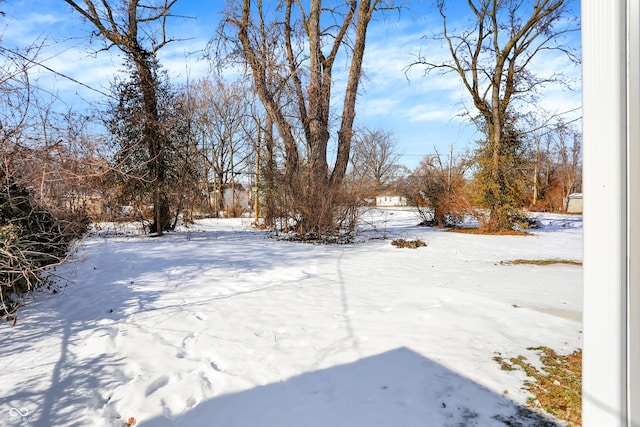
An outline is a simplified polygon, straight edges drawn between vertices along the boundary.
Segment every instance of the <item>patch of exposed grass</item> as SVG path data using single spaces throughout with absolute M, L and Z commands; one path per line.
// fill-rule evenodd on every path
M 534 234 L 520 230 L 510 229 L 512 230 L 489 231 L 487 229 L 480 227 L 454 227 L 447 230 L 453 232 L 467 234 L 489 235 L 504 236 L 508 235 L 515 236 L 531 236 Z
M 561 259 L 545 259 L 537 260 L 515 259 L 517 260 L 503 261 L 500 262 L 501 265 L 538 265 L 542 266 L 556 264 L 565 264 L 569 265 L 582 266 L 582 262 L 580 261 Z
M 539 370 L 532 365 L 522 356 L 515 358 L 507 359 L 497 356 L 492 359 L 500 364 L 503 370 L 509 370 L 522 369 L 532 380 L 524 383 L 525 389 L 533 395 L 527 402 L 530 407 L 541 409 L 557 418 L 568 422 L 570 426 L 581 426 L 582 350 L 577 350 L 571 354 L 564 356 L 559 355 L 553 350 L 547 347 L 529 348 L 538 353 L 543 365 L 542 370 Z
M 494 359 L 493 360 L 500 364 L 502 370 L 507 371 L 513 371 L 517 369 L 511 360 L 505 359 L 500 356 L 496 356 L 492 358 Z

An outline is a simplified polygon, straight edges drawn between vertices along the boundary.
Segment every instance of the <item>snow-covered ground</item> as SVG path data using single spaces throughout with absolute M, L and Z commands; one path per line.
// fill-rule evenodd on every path
M 0 425 L 14 426 L 123 426 L 132 416 L 142 427 L 171 426 L 535 426 L 543 422 L 523 407 L 528 395 L 521 389 L 525 378 L 521 371 L 503 371 L 493 358 L 523 355 L 533 362 L 537 356 L 528 347 L 548 346 L 565 355 L 581 347 L 582 267 L 562 264 L 544 266 L 500 264 L 514 259 L 582 259 L 582 221 L 580 216 L 539 215 L 545 227 L 533 231 L 533 236 L 488 236 L 453 233 L 419 226 L 413 212 L 399 209 L 375 209 L 363 214 L 361 243 L 345 245 L 318 245 L 280 241 L 250 227 L 247 219 L 204 220 L 185 230 L 156 238 L 140 235 L 93 236 L 83 240 L 71 262 L 57 268 L 56 274 L 69 280 L 57 293 L 39 291 L 21 311 L 16 325 L 0 323 Z M 427 247 L 403 250 L 390 244 L 394 238 L 425 240 Z

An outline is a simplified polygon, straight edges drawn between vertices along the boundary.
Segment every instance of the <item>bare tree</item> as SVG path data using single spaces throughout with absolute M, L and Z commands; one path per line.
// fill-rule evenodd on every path
M 554 116 L 544 120 L 532 115 L 529 120 L 532 129 L 526 133 L 526 137 L 529 147 L 531 193 L 530 197 L 531 203 L 530 209 L 543 210 L 559 210 L 564 209 L 568 195 L 572 193 L 581 191 L 582 174 L 581 169 L 581 135 L 578 129 L 570 122 L 568 123 Z
M 228 3 L 220 34 L 228 49 L 239 54 L 242 61 L 248 65 L 256 91 L 270 119 L 274 124 L 286 150 L 284 174 L 289 194 L 294 198 L 299 233 L 320 235 L 335 230 L 334 217 L 338 193 L 345 175 L 350 154 L 357 94 L 360 80 L 368 26 L 375 11 L 383 6 L 392 3 L 379 0 L 344 0 L 325 6 L 321 0 L 310 0 L 308 7 L 295 0 L 282 0 L 274 11 L 265 10 L 266 3 L 261 0 L 235 0 Z M 327 157 L 332 111 L 332 88 L 334 81 L 334 66 L 339 55 L 346 47 L 350 58 L 347 67 L 347 78 L 337 138 L 337 155 L 334 164 L 330 171 Z M 301 127 L 305 146 L 299 148 L 295 132 Z M 290 92 L 293 106 L 283 103 L 282 92 Z M 302 154 L 306 155 L 306 162 L 301 162 Z M 293 107 L 295 116 L 289 115 Z
M 537 207 L 547 210 L 559 211 L 565 209 L 570 194 L 581 191 L 582 187 L 582 139 L 580 131 L 569 124 L 559 121 L 546 132 L 543 138 L 543 147 L 540 151 L 540 199 Z
M 447 160 L 442 158 L 440 154 L 436 152 L 436 154 L 425 156 L 409 178 L 408 199 L 415 208 L 422 219 L 422 225 L 448 226 L 460 224 L 464 219 L 466 215 L 474 213 L 467 197 L 467 181 L 465 175 L 471 167 L 471 159 L 469 155 L 460 155 L 455 158 L 451 157 Z
M 277 142 L 273 122 L 266 116 L 263 124 L 260 120 L 258 142 L 257 146 L 259 151 L 259 170 L 256 176 L 259 183 L 257 187 L 263 198 L 262 218 L 266 227 L 275 228 L 279 218 L 280 219 L 287 217 L 281 208 L 286 207 L 286 198 L 283 186 L 284 181 L 283 175 L 279 170 L 277 166 Z
M 562 190 L 563 202 L 565 202 L 570 194 L 582 191 L 582 163 L 581 159 L 582 149 L 582 134 L 576 129 L 560 123 L 555 146 L 558 159 L 558 177 Z
M 351 161 L 353 178 L 356 182 L 360 182 L 366 197 L 374 196 L 376 192 L 386 189 L 396 177 L 401 167 L 399 163 L 400 155 L 397 149 L 397 144 L 391 132 L 378 129 L 376 130 L 365 129 L 356 132 L 355 138 L 353 143 Z
M 105 193 L 104 174 L 107 170 L 107 161 L 104 149 L 104 141 L 90 130 L 98 120 L 92 115 L 77 114 L 71 111 L 60 114 L 37 102 L 40 122 L 33 129 L 33 140 L 38 140 L 37 144 L 23 150 L 22 155 L 16 162 L 23 171 L 21 175 L 27 186 L 35 189 L 38 201 L 55 212 L 83 213 L 95 219 L 100 219 L 101 213 L 100 200 Z
M 467 0 L 468 5 L 475 18 L 471 26 L 456 33 L 452 32 L 448 25 L 446 4 L 445 0 L 438 0 L 437 6 L 443 21 L 442 37 L 452 59 L 444 62 L 434 62 L 428 58 L 420 57 L 413 65 L 425 66 L 427 71 L 437 70 L 456 73 L 471 96 L 475 108 L 480 115 L 482 129 L 486 136 L 489 149 L 483 150 L 486 155 L 490 156 L 486 165 L 488 179 L 483 199 L 490 212 L 488 226 L 491 230 L 511 227 L 509 204 L 514 197 L 504 197 L 504 189 L 510 187 L 503 176 L 508 166 L 504 161 L 510 154 L 504 154 L 504 140 L 514 136 L 507 136 L 507 127 L 516 128 L 517 114 L 513 111 L 514 105 L 522 101 L 531 101 L 537 90 L 545 84 L 563 82 L 563 76 L 559 71 L 549 75 L 534 74 L 531 70 L 534 58 L 550 51 L 564 52 L 572 61 L 577 61 L 574 52 L 562 43 L 562 35 L 578 30 L 570 16 L 570 0 Z
M 53 200 L 43 196 L 53 186 L 62 187 L 76 164 L 74 160 L 52 155 L 57 147 L 61 152 L 67 150 L 68 144 L 54 142 L 46 135 L 61 136 L 55 130 L 49 133 L 52 122 L 49 105 L 36 102 L 35 89 L 31 84 L 29 70 L 36 62 L 40 44 L 35 43 L 25 48 L 10 50 L 0 47 L 0 59 L 4 65 L 0 69 L 0 92 L 3 96 L 3 101 L 0 105 L 0 316 L 9 315 L 16 321 L 15 312 L 20 304 L 20 296 L 47 282 L 43 274 L 46 268 L 63 260 L 72 241 L 86 230 L 86 222 L 80 221 L 62 211 L 52 212 L 43 202 Z
M 214 187 L 205 189 L 213 194 L 213 210 L 216 214 L 227 209 L 223 195 L 225 188 L 229 188 L 235 199 L 236 176 L 246 171 L 250 157 L 254 152 L 255 142 L 251 139 L 256 133 L 255 129 L 257 125 L 251 110 L 251 94 L 247 85 L 241 82 L 227 82 L 219 78 L 201 79 L 189 88 L 194 113 L 193 132 L 198 140 L 203 162 L 203 174 L 207 182 L 207 188 L 211 183 Z M 236 210 L 231 206 L 231 211 Z
M 151 161 L 148 163 L 150 179 L 154 184 L 153 189 L 154 219 L 153 230 L 160 235 L 171 225 L 168 199 L 163 190 L 166 178 L 166 169 L 164 147 L 165 134 L 163 135 L 159 120 L 158 109 L 157 81 L 154 72 L 154 64 L 158 51 L 172 41 L 167 35 L 166 30 L 167 19 L 171 16 L 170 10 L 177 0 L 159 0 L 148 3 L 137 0 L 102 0 L 98 3 L 92 0 L 84 0 L 84 6 L 73 0 L 63 0 L 93 25 L 98 35 L 106 41 L 106 50 L 114 46 L 122 51 L 131 61 L 139 78 L 142 95 L 142 106 L 144 114 L 143 142 L 147 147 Z

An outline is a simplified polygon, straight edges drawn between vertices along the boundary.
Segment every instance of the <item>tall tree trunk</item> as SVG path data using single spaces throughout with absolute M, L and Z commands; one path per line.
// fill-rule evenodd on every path
M 156 80 L 151 69 L 150 60 L 144 52 L 139 52 L 133 56 L 140 80 L 143 99 L 143 106 L 145 123 L 143 130 L 149 153 L 149 168 L 151 173 L 154 210 L 154 218 L 153 231 L 160 235 L 171 227 L 170 211 L 165 189 L 166 170 L 163 135 L 160 126 L 156 88 Z
M 353 126 L 356 114 L 355 110 L 357 94 L 362 73 L 362 65 L 364 56 L 368 26 L 372 17 L 377 1 L 361 1 L 359 7 L 357 16 L 355 41 L 353 51 L 342 112 L 341 124 L 338 134 L 338 140 L 337 157 L 330 181 L 332 186 L 339 186 L 342 184 L 348 164 L 351 150 L 351 143 L 353 136 Z
M 274 156 L 273 123 L 270 119 L 267 118 L 264 130 L 265 154 L 265 166 L 263 169 L 263 175 L 265 190 L 265 198 L 264 215 L 265 225 L 271 227 L 275 225 L 275 216 L 276 218 L 274 194 L 276 187 L 275 177 L 276 171 Z

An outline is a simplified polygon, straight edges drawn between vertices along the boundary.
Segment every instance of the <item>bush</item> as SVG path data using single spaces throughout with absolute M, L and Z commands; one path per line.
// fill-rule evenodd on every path
M 427 246 L 425 242 L 419 239 L 414 240 L 396 239 L 391 242 L 393 246 L 395 246 L 399 248 L 409 248 L 413 249 Z
M 80 214 L 56 215 L 40 204 L 29 190 L 15 183 L 11 177 L 3 176 L 0 185 L 0 316 L 13 314 L 18 307 L 21 297 L 46 283 L 43 273 L 46 267 L 60 262 L 64 259 L 72 241 L 86 232 L 88 224 L 87 216 Z

